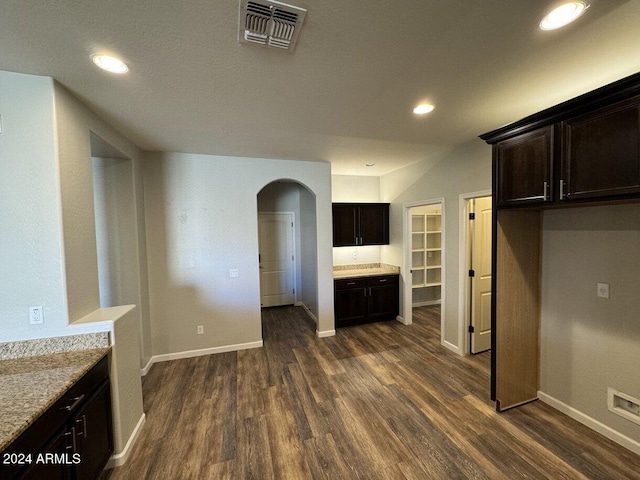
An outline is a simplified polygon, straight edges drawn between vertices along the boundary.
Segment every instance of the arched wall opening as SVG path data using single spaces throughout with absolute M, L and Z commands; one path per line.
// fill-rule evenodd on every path
M 293 254 L 294 258 L 293 287 L 293 299 L 290 303 L 288 298 L 277 300 L 303 307 L 318 326 L 319 309 L 318 304 L 318 263 L 317 240 L 318 234 L 316 208 L 316 195 L 305 185 L 295 180 L 289 179 L 279 179 L 268 184 L 261 189 L 257 195 L 258 218 L 267 215 L 273 215 L 290 214 L 293 221 Z

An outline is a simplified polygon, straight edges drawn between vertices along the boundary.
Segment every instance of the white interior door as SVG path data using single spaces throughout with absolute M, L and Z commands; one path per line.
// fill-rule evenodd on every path
M 476 219 L 470 221 L 471 247 L 471 269 L 475 272 L 471 280 L 471 324 L 472 328 L 471 337 L 471 353 L 478 353 L 491 348 L 491 272 L 492 201 L 491 197 L 484 197 L 471 200 L 471 207 Z
M 259 213 L 259 241 L 261 306 L 266 307 L 285 305 L 294 304 L 294 273 L 293 214 L 287 213 Z

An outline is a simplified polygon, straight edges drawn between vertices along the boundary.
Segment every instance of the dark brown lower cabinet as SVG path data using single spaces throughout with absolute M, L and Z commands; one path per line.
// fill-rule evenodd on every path
M 399 275 L 387 275 L 383 276 L 362 277 L 350 279 L 334 280 L 334 302 L 335 324 L 336 328 L 387 320 L 395 319 L 399 312 Z
M 75 467 L 75 480 L 88 480 L 97 478 L 101 473 L 113 452 L 112 434 L 111 430 L 110 385 L 107 380 L 93 396 L 73 418 L 71 423 L 76 435 L 76 450 L 81 461 Z
M 3 466 L 2 478 L 38 480 L 96 480 L 104 473 L 104 468 L 113 452 L 113 445 L 110 386 L 106 356 L 87 373 L 29 427 L 24 433 L 8 446 L 2 454 L 12 454 L 28 456 L 28 461 Z
M 12 478 L 28 479 L 67 480 L 72 479 L 69 467 L 66 462 L 54 463 L 45 457 L 40 462 L 37 455 L 50 455 L 50 458 L 65 459 L 69 456 L 69 449 L 70 433 L 65 429 L 59 431 L 49 443 L 32 457 L 31 463 L 31 467 L 21 475 Z M 69 457 L 71 461 L 73 457 Z

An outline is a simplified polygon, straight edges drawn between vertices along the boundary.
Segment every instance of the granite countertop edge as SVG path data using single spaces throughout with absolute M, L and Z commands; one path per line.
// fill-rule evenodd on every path
M 343 279 L 374 276 L 395 275 L 400 274 L 400 267 L 392 265 L 380 263 L 374 264 L 366 264 L 346 265 L 334 266 L 333 275 L 334 279 Z
M 110 352 L 111 346 L 60 353 L 4 360 L 0 360 L 0 452 L 7 447 L 25 431 L 50 407 L 60 398 L 85 374 Z

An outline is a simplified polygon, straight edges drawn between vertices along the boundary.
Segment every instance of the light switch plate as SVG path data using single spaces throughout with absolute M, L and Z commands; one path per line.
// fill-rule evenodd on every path
M 609 289 L 610 285 L 607 283 L 597 283 L 597 296 L 603 298 L 609 298 Z
M 230 269 L 229 273 L 230 277 L 231 278 L 235 278 L 239 277 L 239 270 L 237 269 Z

